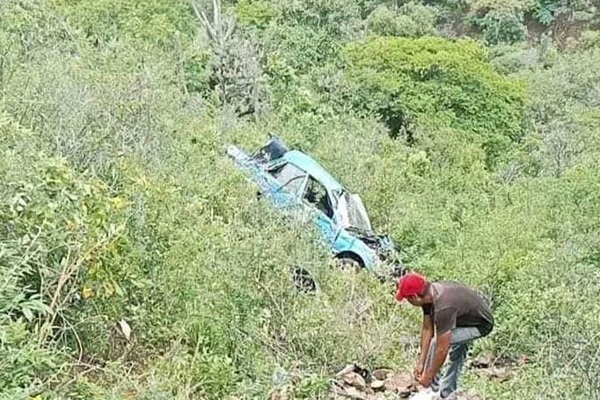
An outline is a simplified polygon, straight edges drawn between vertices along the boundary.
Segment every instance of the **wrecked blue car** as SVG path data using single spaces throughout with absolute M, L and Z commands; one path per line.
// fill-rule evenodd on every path
M 233 161 L 258 187 L 260 196 L 269 199 L 275 208 L 302 221 L 314 221 L 323 240 L 330 248 L 333 256 L 342 267 L 364 268 L 378 275 L 384 274 L 388 276 L 399 276 L 405 271 L 399 256 L 400 249 L 390 236 L 375 234 L 360 196 L 348 191 L 313 158 L 301 151 L 290 149 L 277 137 L 270 135 L 268 142 L 255 152 L 250 153 L 234 145 L 227 147 L 227 154 Z

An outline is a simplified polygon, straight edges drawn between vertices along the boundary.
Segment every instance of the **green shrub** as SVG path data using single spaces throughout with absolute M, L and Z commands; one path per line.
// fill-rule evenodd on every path
M 391 36 L 418 37 L 436 34 L 436 24 L 437 20 L 436 9 L 430 6 L 422 5 L 414 2 L 410 2 L 395 10 L 390 9 L 384 4 L 380 4 L 367 18 L 367 26 L 371 32 L 381 36 Z
M 475 23 L 483 30 L 483 37 L 486 42 L 493 45 L 497 44 L 506 43 L 510 44 L 524 41 L 527 36 L 527 29 L 524 23 L 524 19 L 522 13 L 499 10 L 492 10 Z
M 184 0 L 173 1 L 169 0 L 156 0 L 141 2 L 134 1 L 126 3 L 112 0 L 93 1 L 85 0 L 60 0 L 56 2 L 59 8 L 72 23 L 83 31 L 87 38 L 93 40 L 110 41 L 124 36 L 136 40 L 140 40 L 154 44 L 169 45 L 178 33 L 188 37 L 194 33 L 193 17 L 189 3 Z
M 530 109 L 531 122 L 534 128 L 528 134 L 537 144 L 537 151 L 530 151 L 531 158 L 539 160 L 544 174 L 559 176 L 572 166 L 595 163 L 593 154 L 597 151 L 599 143 L 595 134 L 599 127 L 598 108 L 595 99 L 598 88 L 599 73 L 594 66 L 600 59 L 600 51 L 594 49 L 580 53 L 576 56 L 571 54 L 560 57 L 551 68 L 534 70 L 530 74 L 532 103 Z
M 130 249 L 127 234 L 126 199 L 111 195 L 103 182 L 95 178 L 78 174 L 62 159 L 47 156 L 36 150 L 34 135 L 9 117 L 3 116 L 0 120 L 3 154 L 0 170 L 4 177 L 0 187 L 0 240 L 2 244 L 2 293 L 0 297 L 0 325 L 3 365 L 0 371 L 3 392 L 19 388 L 28 391 L 34 391 L 51 376 L 58 373 L 60 366 L 71 351 L 82 351 L 82 339 L 91 353 L 102 346 L 91 345 L 94 338 L 84 336 L 85 328 L 73 329 L 74 324 L 86 325 L 81 311 L 90 306 L 85 304 L 91 296 L 99 299 L 92 308 L 113 318 L 120 316 L 120 302 L 114 297 L 122 297 L 131 287 L 131 277 L 135 275 L 135 268 L 128 267 L 127 253 Z M 76 338 L 79 344 L 70 348 L 64 344 Z
M 490 49 L 490 54 L 491 62 L 495 69 L 500 72 L 506 74 L 511 74 L 521 72 L 530 69 L 535 69 L 540 67 L 539 52 L 534 48 L 529 48 L 523 43 L 517 43 L 519 44 L 507 45 L 497 45 Z
M 600 48 L 600 31 L 587 30 L 587 31 L 582 32 L 581 38 L 578 44 L 578 47 L 585 49 Z
M 297 2 L 294 0 L 280 0 L 275 3 L 276 8 L 279 9 L 282 20 L 288 22 L 284 25 L 292 26 L 297 25 L 308 27 L 312 27 L 315 31 L 324 31 L 331 36 L 332 40 L 348 38 L 354 35 L 360 26 L 360 12 L 359 8 L 355 2 L 350 0 L 326 0 L 322 1 L 314 0 L 309 0 L 301 2 Z
M 253 26 L 261 29 L 266 27 L 273 19 L 277 18 L 277 10 L 273 5 L 266 1 L 258 0 L 242 0 L 235 5 L 235 14 L 237 19 L 241 24 Z
M 410 127 L 410 121 L 437 126 L 448 126 L 475 133 L 481 137 L 491 163 L 510 147 L 511 142 L 519 140 L 523 132 L 523 120 L 526 95 L 522 85 L 496 73 L 487 61 L 484 50 L 472 41 L 464 40 L 454 42 L 436 38 L 407 39 L 397 38 L 375 38 L 366 43 L 348 45 L 345 51 L 349 64 L 347 74 L 350 84 L 356 89 L 356 94 L 352 100 L 356 107 L 378 113 L 395 135 Z

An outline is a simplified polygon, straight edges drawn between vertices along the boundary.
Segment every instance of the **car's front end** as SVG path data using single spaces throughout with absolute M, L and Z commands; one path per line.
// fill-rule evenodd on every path
M 401 249 L 396 243 L 390 235 L 377 234 L 372 228 L 368 215 L 360 196 L 344 191 L 338 196 L 338 208 L 337 212 L 342 227 L 349 235 L 366 245 L 360 250 L 365 266 L 372 271 L 381 271 L 387 275 L 399 276 L 403 274 L 405 269 L 400 257 Z M 367 257 L 366 253 L 370 253 Z

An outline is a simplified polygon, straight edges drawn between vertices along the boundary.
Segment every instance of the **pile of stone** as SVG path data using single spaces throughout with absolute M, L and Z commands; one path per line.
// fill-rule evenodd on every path
M 401 399 L 408 398 L 412 393 L 417 391 L 414 380 L 409 372 L 394 372 L 393 370 L 383 368 L 370 371 L 356 364 L 350 364 L 337 373 L 331 385 L 331 399 L 376 400 L 382 400 Z
M 419 386 L 413 377 L 411 372 L 403 371 L 397 371 L 387 368 L 379 368 L 371 370 L 354 363 L 344 366 L 330 381 L 330 390 L 329 399 L 344 400 L 388 400 L 413 399 L 415 394 L 424 395 L 423 388 Z M 476 375 L 500 382 L 504 382 L 512 378 L 520 366 L 524 365 L 529 360 L 523 355 L 516 360 L 500 359 L 489 354 L 468 360 L 466 367 Z M 303 378 L 302 370 L 296 366 L 288 372 L 282 369 L 276 370 L 273 376 L 273 382 L 274 388 L 270 396 L 270 400 L 289 400 L 288 388 L 299 384 Z M 481 400 L 480 396 L 473 392 L 459 389 L 456 398 L 462 400 Z

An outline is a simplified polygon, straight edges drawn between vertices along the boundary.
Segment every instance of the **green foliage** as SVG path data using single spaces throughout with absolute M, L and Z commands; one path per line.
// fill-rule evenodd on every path
M 334 38 L 331 39 L 348 37 L 354 34 L 360 23 L 360 12 L 359 8 L 355 2 L 350 0 L 311 0 L 299 2 L 294 0 L 281 0 L 276 2 L 276 6 L 280 11 L 282 20 L 286 21 L 290 25 L 297 25 L 311 27 L 318 31 L 322 30 Z
M 124 253 L 129 250 L 123 234 L 125 219 L 122 199 L 110 195 L 106 186 L 96 179 L 86 179 L 78 175 L 62 160 L 48 157 L 23 146 L 22 140 L 33 140 L 34 136 L 9 117 L 3 117 L 0 122 L 4 150 L 0 169 L 5 177 L 0 188 L 0 218 L 3 228 L 0 232 L 2 247 L 2 294 L 0 298 L 0 329 L 2 340 L 3 364 L 0 370 L 3 375 L 1 391 L 19 388 L 29 390 L 38 377 L 58 368 L 64 352 L 52 338 L 65 337 L 78 333 L 72 331 L 74 315 L 78 315 L 76 304 L 82 307 L 81 299 L 94 295 L 104 300 L 104 308 L 97 304 L 96 309 L 109 313 L 119 305 L 112 297 L 122 295 L 134 270 L 125 268 Z
M 437 20 L 436 9 L 430 6 L 423 5 L 411 2 L 404 5 L 397 10 L 391 10 L 384 4 L 379 5 L 367 18 L 367 26 L 371 32 L 381 36 L 393 36 L 416 37 L 432 35 L 436 35 L 436 24 Z
M 162 0 L 121 2 L 112 0 L 93 1 L 85 0 L 58 0 L 57 5 L 74 24 L 82 29 L 86 37 L 92 40 L 110 41 L 124 36 L 132 39 L 164 45 L 169 45 L 178 33 L 189 36 L 193 33 L 193 20 L 189 8 L 189 2 L 184 0 Z
M 596 50 L 592 50 L 576 55 L 566 55 L 560 58 L 552 68 L 531 72 L 530 79 L 532 83 L 532 95 L 531 118 L 534 129 L 531 134 L 539 144 L 535 156 L 543 166 L 543 173 L 559 176 L 571 166 L 584 164 L 591 165 L 597 163 L 595 155 L 600 144 L 596 133 L 600 126 L 597 116 L 600 110 L 595 99 L 598 88 L 599 75 L 597 69 L 592 67 L 599 61 L 600 53 Z
M 487 61 L 485 51 L 472 41 L 464 40 L 454 42 L 436 38 L 409 39 L 391 38 L 377 38 L 362 44 L 347 45 L 346 53 L 349 61 L 348 77 L 358 93 L 354 102 L 358 107 L 377 112 L 390 128 L 392 135 L 411 130 L 409 125 L 414 119 L 417 123 L 453 127 L 481 136 L 491 162 L 509 148 L 511 142 L 519 139 L 523 132 L 523 116 L 526 96 L 522 86 L 518 82 L 513 82 L 495 72 Z
M 4 314 L 7 310 L 1 309 L 3 315 L 0 319 L 0 336 L 2 340 L 0 368 L 0 397 L 5 398 L 24 398 L 33 386 L 36 378 L 58 367 L 62 357 L 58 352 L 48 349 L 40 348 L 31 338 L 31 332 L 24 320 L 12 321 Z M 9 290 L 16 287 L 9 284 L 5 277 L 3 287 L 8 287 Z
M 548 25 L 554 21 L 554 14 L 558 6 L 557 2 L 553 0 L 541 0 L 537 2 L 535 9 L 535 15 L 538 21 L 545 25 Z
M 579 46 L 584 49 L 600 48 L 600 32 L 596 31 L 589 30 L 582 33 L 581 42 Z
M 273 5 L 266 1 L 247 0 L 243 0 L 235 4 L 235 13 L 238 21 L 243 24 L 252 26 L 263 29 L 274 19 L 278 16 L 277 10 Z
M 198 54 L 191 54 L 184 62 L 184 77 L 186 89 L 190 92 L 195 92 L 207 95 L 210 91 L 211 71 L 210 66 L 211 54 L 207 51 L 198 51 Z
M 488 43 L 493 45 L 503 43 L 512 43 L 524 41 L 527 35 L 527 29 L 524 23 L 523 15 L 521 12 L 517 13 L 508 11 L 502 11 L 492 10 L 485 15 L 477 24 L 482 28 L 484 40 Z
M 267 58 L 265 71 L 269 78 L 274 107 L 290 117 L 303 112 L 318 110 L 322 104 L 319 99 L 323 94 L 334 98 L 336 94 L 325 80 L 335 79 L 336 75 L 341 63 L 340 50 L 344 44 L 359 37 L 362 32 L 362 22 L 360 18 L 360 8 L 354 0 L 313 1 L 300 2 L 288 0 L 283 0 L 274 3 L 279 15 L 277 22 L 272 24 L 260 34 Z M 328 87 L 316 94 L 315 84 L 323 83 Z
M 538 6 L 547 8 L 555 19 L 573 10 L 575 21 L 592 21 L 590 2 L 475 1 L 393 2 L 341 0 L 307 2 L 244 0 L 223 8 L 236 14 L 238 27 L 225 43 L 194 32 L 203 32 L 188 2 L 155 0 L 150 2 L 7 0 L 0 7 L 0 101 L 0 371 L 0 399 L 263 399 L 280 394 L 292 399 L 326 398 L 329 379 L 337 368 L 349 362 L 408 369 L 414 361 L 420 318 L 419 310 L 393 301 L 393 284 L 382 284 L 368 274 L 343 272 L 334 267 L 314 228 L 291 223 L 255 197 L 255 190 L 224 156 L 224 146 L 234 141 L 252 149 L 263 143 L 267 132 L 277 132 L 289 144 L 309 151 L 344 184 L 362 196 L 377 231 L 391 232 L 403 248 L 405 263 L 435 279 L 459 279 L 492 296 L 497 323 L 493 335 L 475 344 L 474 353 L 488 350 L 513 359 L 525 353 L 532 362 L 518 369 L 511 381 L 499 383 L 466 371 L 462 385 L 484 398 L 532 399 L 542 393 L 547 398 L 590 399 L 597 390 L 600 364 L 595 346 L 600 329 L 598 313 L 600 246 L 598 56 L 593 31 L 563 54 L 546 37 L 534 48 L 524 42 L 508 45 L 523 35 L 521 16 Z M 452 35 L 475 17 L 485 21 L 487 43 L 505 43 L 489 49 L 472 41 L 434 38 L 438 22 Z M 254 97 L 248 94 L 271 94 L 274 107 L 255 114 L 252 121 L 234 116 L 235 102 Z M 296 292 L 289 276 L 295 264 L 307 268 L 321 286 L 318 293 Z M 369 33 L 413 38 L 363 38 Z M 126 338 L 119 321 L 126 321 L 132 333 Z

